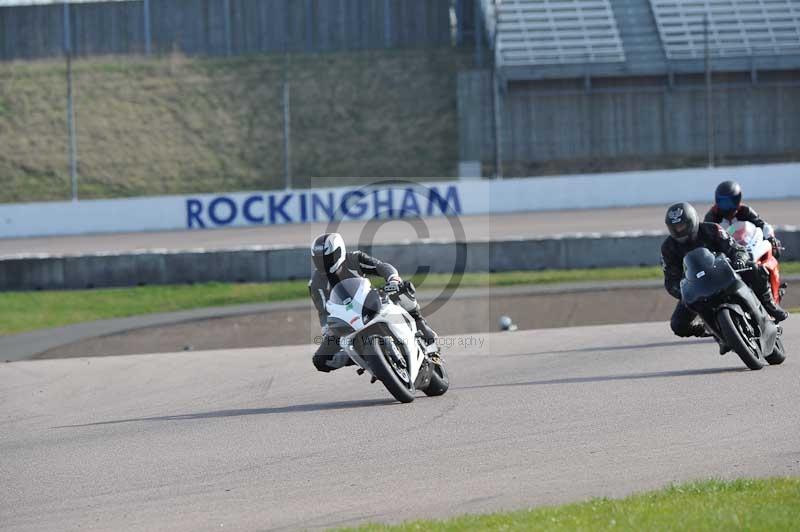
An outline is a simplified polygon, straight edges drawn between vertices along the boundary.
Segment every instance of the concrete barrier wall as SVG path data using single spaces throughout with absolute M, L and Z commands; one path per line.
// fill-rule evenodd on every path
M 202 230 L 225 227 L 253 227 L 297 223 L 335 223 L 349 221 L 425 218 L 448 215 L 470 215 L 660 205 L 664 207 L 678 201 L 712 201 L 715 187 L 724 179 L 737 179 L 747 192 L 748 200 L 800 198 L 800 163 L 733 167 L 650 171 L 553 177 L 416 183 L 393 180 L 384 180 L 369 186 L 304 189 L 282 191 L 215 194 L 20 204 L 0 204 L 0 238 L 173 230 Z
M 24 257 L 0 260 L 0 290 L 76 289 L 149 285 L 219 282 L 262 282 L 307 279 L 311 269 L 307 247 L 289 248 L 252 248 L 222 251 L 153 252 L 75 256 L 46 256 Z M 494 272 L 526 270 L 563 269 L 658 265 L 660 260 L 660 247 L 665 235 L 654 233 L 578 236 L 551 238 L 462 243 L 448 242 L 423 242 L 401 245 L 373 246 L 364 250 L 394 264 L 405 275 L 417 273 Z M 787 249 L 782 260 L 800 260 L 800 228 L 778 232 Z

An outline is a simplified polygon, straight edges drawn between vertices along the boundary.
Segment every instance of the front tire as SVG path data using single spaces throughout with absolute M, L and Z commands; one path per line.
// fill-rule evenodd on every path
M 374 374 L 384 385 L 393 397 L 402 403 L 409 403 L 414 401 L 415 396 L 413 383 L 408 382 L 402 378 L 403 373 L 401 368 L 396 369 L 390 359 L 391 355 L 386 352 L 389 348 L 384 344 L 395 341 L 392 336 L 382 337 L 376 335 L 369 338 L 369 348 L 372 352 L 369 362 Z M 408 376 L 407 369 L 405 375 Z
M 733 349 L 748 368 L 752 370 L 759 370 L 763 368 L 765 362 L 756 346 L 751 345 L 741 323 L 742 317 L 737 314 L 733 313 L 727 308 L 722 308 L 717 315 L 717 318 L 723 337 L 728 345 Z
M 770 355 L 765 357 L 765 360 L 771 365 L 780 365 L 786 360 L 785 349 L 780 335 L 776 340 L 775 346 L 773 351 Z
M 428 396 L 440 396 L 446 393 L 449 388 L 449 377 L 443 362 L 440 357 L 440 363 L 436 364 L 437 363 L 430 362 L 432 369 L 432 374 L 430 384 L 423 392 Z

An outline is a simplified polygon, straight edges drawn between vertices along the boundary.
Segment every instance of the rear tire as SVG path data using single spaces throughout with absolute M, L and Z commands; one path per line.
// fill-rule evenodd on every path
M 775 347 L 773 351 L 770 355 L 765 357 L 765 360 L 771 365 L 779 365 L 783 363 L 786 359 L 785 351 L 781 336 L 776 339 Z
M 432 373 L 430 384 L 423 392 L 428 396 L 440 396 L 447 392 L 449 388 L 449 377 L 444 364 L 443 359 L 440 364 L 435 364 L 431 361 Z
M 414 393 L 413 382 L 409 385 L 402 380 L 395 371 L 388 359 L 389 355 L 386 354 L 384 345 L 385 341 L 393 341 L 393 337 L 388 337 L 382 338 L 378 336 L 371 336 L 369 348 L 372 352 L 372 355 L 368 361 L 372 369 L 374 374 L 384 385 L 394 398 L 403 403 L 408 403 L 413 402 L 415 397 Z
M 742 318 L 737 315 L 734 317 L 728 308 L 724 308 L 717 313 L 717 318 L 722 335 L 726 342 L 737 354 L 747 367 L 752 370 L 761 370 L 766 363 L 758 351 L 751 346 L 745 337 L 745 333 L 741 329 L 739 322 Z

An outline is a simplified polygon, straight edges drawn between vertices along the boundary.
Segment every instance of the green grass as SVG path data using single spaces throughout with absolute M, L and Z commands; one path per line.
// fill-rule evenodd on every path
M 11 292 L 0 293 L 0 335 L 4 335 L 83 322 L 165 312 L 169 312 L 199 308 L 296 299 L 309 296 L 305 282 L 280 282 L 265 284 L 228 284 L 216 283 L 188 286 L 152 286 L 128 288 L 69 291 Z
M 209 307 L 298 299 L 308 297 L 306 280 L 263 284 L 231 284 L 215 283 L 187 286 L 151 286 L 128 288 L 61 291 L 0 292 L 0 336 L 89 321 Z M 478 287 L 555 284 L 560 283 L 661 279 L 662 273 L 657 267 L 569 270 L 527 271 L 487 274 L 465 274 L 458 285 L 463 288 Z M 455 281 L 448 275 L 436 274 L 414 280 L 420 290 L 454 287 Z M 786 273 L 800 273 L 800 263 L 786 263 L 783 267 Z
M 282 94 L 285 62 L 282 54 L 253 55 L 231 58 L 191 58 L 176 54 L 151 58 L 133 57 L 78 58 L 73 65 L 80 197 L 99 198 L 282 188 L 283 184 L 283 127 Z M 292 54 L 287 72 L 291 88 L 292 173 L 296 187 L 344 184 L 339 176 L 395 177 L 436 179 L 455 176 L 458 161 L 457 72 L 470 56 L 452 48 Z M 69 199 L 69 182 L 65 66 L 62 60 L 0 63 L 0 203 Z
M 583 503 L 477 516 L 465 516 L 443 521 L 415 521 L 395 526 L 369 525 L 353 530 L 365 532 L 378 531 L 463 531 L 467 530 L 512 531 L 542 530 L 547 531 L 687 531 L 698 532 L 746 530 L 751 531 L 777 532 L 797 530 L 800 525 L 800 477 L 762 480 L 709 481 L 680 485 L 619 500 L 595 499 Z

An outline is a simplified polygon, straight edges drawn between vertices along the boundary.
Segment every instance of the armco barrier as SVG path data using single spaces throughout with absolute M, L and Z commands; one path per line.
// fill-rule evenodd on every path
M 307 247 L 281 248 L 254 247 L 221 251 L 196 250 L 180 252 L 157 251 L 123 254 L 101 254 L 77 256 L 37 256 L 0 259 L 0 290 L 76 289 L 126 286 L 218 282 L 266 282 L 309 278 L 311 266 Z M 406 244 L 371 246 L 363 250 L 393 264 L 405 275 L 416 273 L 487 272 L 527 270 L 591 268 L 654 265 L 659 264 L 661 243 L 666 236 L 655 233 L 620 233 L 605 235 L 571 235 L 560 237 L 463 243 L 428 241 Z M 783 260 L 800 260 L 800 229 L 791 228 L 777 233 L 787 248 Z

